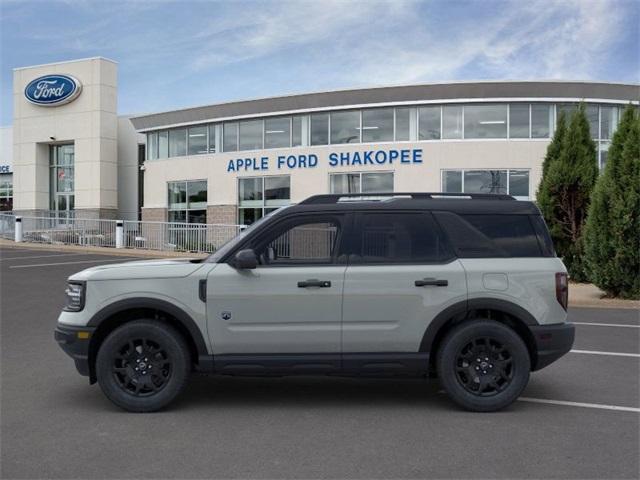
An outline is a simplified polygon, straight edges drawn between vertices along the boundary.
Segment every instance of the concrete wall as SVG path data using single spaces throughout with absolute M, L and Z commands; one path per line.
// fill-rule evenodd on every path
M 7 126 L 3 127 L 0 127 L 0 166 L 8 165 L 11 167 L 13 164 L 13 130 L 11 126 Z
M 118 120 L 117 178 L 118 184 L 118 218 L 125 220 L 138 220 L 138 203 L 139 187 L 138 180 L 141 173 L 138 164 L 138 152 L 139 144 L 145 144 L 145 136 L 136 132 L 130 120 L 130 116 L 120 116 Z
M 118 207 L 117 146 L 117 64 L 101 57 L 82 60 L 15 69 L 13 79 L 14 114 L 13 135 L 14 182 L 15 186 L 14 209 L 22 211 L 49 210 L 49 145 L 56 143 L 75 143 L 75 206 L 77 210 L 115 211 Z M 64 105 L 45 107 L 32 104 L 24 98 L 24 89 L 29 82 L 37 77 L 54 73 L 72 75 L 82 83 L 82 93 L 73 101 Z

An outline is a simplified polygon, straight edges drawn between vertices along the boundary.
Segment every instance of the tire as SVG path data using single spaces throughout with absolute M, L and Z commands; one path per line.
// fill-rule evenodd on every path
M 531 363 L 527 348 L 523 341 L 514 330 L 496 321 L 480 319 L 466 322 L 454 328 L 445 338 L 438 353 L 436 367 L 441 384 L 451 399 L 460 406 L 470 411 L 483 412 L 497 411 L 508 406 L 518 398 L 528 383 Z
M 152 412 L 163 408 L 173 401 L 185 388 L 191 369 L 190 353 L 184 338 L 176 329 L 159 321 L 141 319 L 124 324 L 109 334 L 99 348 L 96 360 L 96 374 L 99 385 L 106 396 L 116 405 L 130 412 Z

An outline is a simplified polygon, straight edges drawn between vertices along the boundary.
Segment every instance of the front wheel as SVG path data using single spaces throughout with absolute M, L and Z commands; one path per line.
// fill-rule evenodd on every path
M 149 412 L 158 410 L 169 404 L 185 387 L 191 368 L 189 351 L 185 341 L 181 334 L 169 325 L 154 320 L 137 320 L 125 324 L 111 332 L 100 346 L 96 361 L 96 373 L 98 382 L 105 395 L 115 404 L 126 410 L 134 412 Z
M 464 408 L 473 411 L 485 412 L 499 410 L 509 405 L 517 399 L 527 385 L 530 371 L 530 358 L 526 345 L 514 330 L 498 322 L 490 320 L 473 320 L 464 323 L 453 329 L 445 338 L 438 353 L 437 362 L 438 376 L 443 387 L 452 400 Z

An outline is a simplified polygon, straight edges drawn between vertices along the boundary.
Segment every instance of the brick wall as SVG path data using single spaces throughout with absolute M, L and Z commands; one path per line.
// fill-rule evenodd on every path
M 218 224 L 233 225 L 237 224 L 237 205 L 211 205 L 207 207 L 207 224 Z
M 142 221 L 152 221 L 167 222 L 167 209 L 163 208 L 143 208 L 141 218 L 142 216 Z

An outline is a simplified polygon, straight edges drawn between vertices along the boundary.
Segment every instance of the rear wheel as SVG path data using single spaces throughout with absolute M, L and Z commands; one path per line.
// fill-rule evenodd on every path
M 446 336 L 440 348 L 437 360 L 437 367 L 439 379 L 450 398 L 464 408 L 474 411 L 496 411 L 509 405 L 517 399 L 528 383 L 530 368 L 530 358 L 526 345 L 515 331 L 499 322 L 488 320 L 473 320 L 459 325 Z
M 136 320 L 119 327 L 109 334 L 100 347 L 96 361 L 96 371 L 98 383 L 105 394 L 113 403 L 126 410 L 134 412 L 149 412 L 158 410 L 169 404 L 185 387 L 191 367 L 189 351 L 185 341 L 181 334 L 172 327 L 161 322 L 149 320 Z

